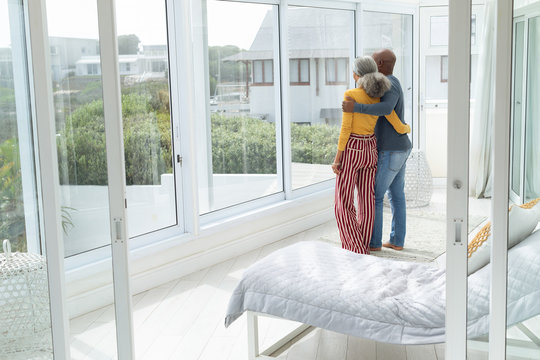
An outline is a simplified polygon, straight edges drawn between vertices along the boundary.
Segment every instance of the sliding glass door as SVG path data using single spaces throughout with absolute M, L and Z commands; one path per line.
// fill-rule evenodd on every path
M 537 274 L 540 266 L 539 249 L 540 230 L 538 231 L 540 188 L 538 184 L 540 177 L 539 157 L 540 145 L 538 138 L 540 131 L 540 107 L 538 101 L 540 94 L 540 73 L 537 67 L 540 54 L 540 4 L 536 3 L 527 7 L 514 9 L 517 13 L 513 24 L 514 32 L 513 54 L 514 64 L 513 72 L 512 121 L 510 184 L 510 209 L 508 215 L 507 313 L 508 329 L 506 333 L 507 355 L 528 359 L 536 359 L 540 357 L 540 343 L 538 336 L 540 329 L 540 312 L 537 306 L 522 308 L 518 306 L 532 297 L 536 298 L 536 292 L 540 284 L 539 276 L 528 276 L 523 274 Z
M 61 215 L 64 222 L 64 242 L 65 256 L 69 257 L 94 251 L 104 260 L 100 271 L 94 275 L 94 279 L 104 285 L 113 283 L 112 245 L 113 235 L 111 229 L 105 122 L 102 70 L 97 1 L 93 0 L 74 2 L 62 0 L 46 0 L 51 67 L 51 75 L 53 94 L 61 200 Z M 116 356 L 116 325 L 114 319 L 114 306 L 110 304 L 107 319 L 105 314 L 90 328 L 80 329 L 76 320 L 71 322 L 71 356 L 76 357 L 93 357 L 102 352 L 104 346 Z M 77 295 L 77 285 L 68 281 L 66 289 L 69 297 Z M 102 307 L 113 301 L 112 287 L 107 296 L 102 298 Z M 75 312 L 72 316 L 80 315 Z
M 27 52 L 24 7 L 22 1 L 0 1 L 0 242 L 0 343 L 0 359 L 53 359 L 50 302 L 46 249 L 43 242 L 40 205 L 41 199 L 40 184 L 36 176 L 36 147 L 33 141 L 36 123 L 32 114 Z

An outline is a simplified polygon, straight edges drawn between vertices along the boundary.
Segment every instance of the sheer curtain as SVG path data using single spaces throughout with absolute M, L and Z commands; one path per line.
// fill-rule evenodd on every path
M 540 69 L 537 64 L 540 64 L 540 17 L 529 19 L 528 46 L 528 51 L 527 101 L 525 155 L 525 201 L 536 198 L 540 196 L 540 143 L 539 139 L 540 131 L 540 100 Z
M 480 47 L 476 77 L 476 90 L 474 94 L 475 104 L 471 119 L 470 154 L 470 180 L 469 185 L 470 195 L 476 197 L 491 197 L 491 153 L 494 86 L 494 62 L 495 8 L 495 0 L 487 0 L 485 6 L 485 19 L 482 40 Z

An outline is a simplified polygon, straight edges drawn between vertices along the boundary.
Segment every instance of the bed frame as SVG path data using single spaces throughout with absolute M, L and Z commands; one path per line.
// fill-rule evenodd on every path
M 276 359 L 272 355 L 289 344 L 293 344 L 298 341 L 311 332 L 314 328 L 313 326 L 302 324 L 269 347 L 261 353 L 259 347 L 258 324 L 258 317 L 263 316 L 272 318 L 283 319 L 283 318 L 255 312 L 251 311 L 246 311 L 247 319 L 248 345 L 248 360 L 271 359 Z
M 258 317 L 262 316 L 271 318 L 284 319 L 279 317 L 246 310 L 247 320 L 248 344 L 248 360 L 268 360 L 275 359 L 275 354 L 284 350 L 289 346 L 300 340 L 312 331 L 314 327 L 309 325 L 303 324 L 299 326 L 262 352 L 260 352 L 258 330 Z M 507 355 L 523 357 L 533 359 L 540 359 L 540 339 L 527 327 L 522 323 L 515 325 L 530 341 L 523 340 L 507 339 Z M 467 341 L 467 348 L 470 349 L 488 352 L 489 340 L 487 336 Z

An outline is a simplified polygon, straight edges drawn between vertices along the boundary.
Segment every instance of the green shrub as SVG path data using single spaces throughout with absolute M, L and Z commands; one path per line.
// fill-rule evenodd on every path
M 0 241 L 4 239 L 10 239 L 12 246 L 12 251 L 26 251 L 26 238 L 21 173 L 18 143 L 15 137 L 0 143 L 0 179 L 3 179 L 0 183 Z
M 275 124 L 252 118 L 245 116 L 237 116 L 231 117 L 218 114 L 212 114 L 212 151 L 213 173 L 230 174 L 276 174 L 276 157 Z
M 276 153 L 275 130 L 274 124 L 246 116 L 238 116 L 232 117 L 213 113 L 212 118 L 212 157 L 214 173 L 255 174 L 276 174 Z M 318 125 L 299 125 L 293 123 L 291 127 L 292 145 L 292 162 L 316 164 L 328 164 L 332 162 L 335 155 L 339 133 L 339 127 L 322 124 Z
M 132 185 L 160 184 L 160 174 L 171 173 L 173 164 L 168 94 L 163 88 L 163 84 L 151 83 L 146 86 L 135 85 L 124 92 L 122 98 L 126 183 Z M 277 170 L 275 124 L 247 116 L 233 116 L 215 113 L 211 115 L 212 131 L 212 160 L 213 174 L 275 174 Z M 101 100 L 96 100 L 80 107 L 67 117 L 64 128 L 60 132 L 58 139 L 58 147 L 60 178 L 62 184 L 95 185 L 107 185 L 107 179 L 103 104 Z M 327 125 L 305 125 L 291 124 L 292 144 L 292 162 L 323 164 L 330 164 L 334 156 L 339 134 L 339 128 Z
M 340 128 L 338 127 L 324 124 L 308 125 L 301 125 L 293 123 L 291 126 L 291 139 L 292 137 L 291 152 L 292 162 L 315 164 L 330 164 L 334 159 L 336 151 Z
M 161 174 L 172 171 L 170 124 L 166 125 L 169 115 L 155 114 L 149 104 L 151 97 L 134 94 L 122 95 L 123 126 L 126 173 L 126 185 L 136 185 L 159 184 Z M 76 110 L 66 120 L 65 126 L 60 132 L 57 144 L 58 148 L 60 180 L 62 184 L 93 185 L 107 185 L 107 167 L 105 145 L 105 134 L 103 108 L 102 100 L 98 100 L 82 106 Z

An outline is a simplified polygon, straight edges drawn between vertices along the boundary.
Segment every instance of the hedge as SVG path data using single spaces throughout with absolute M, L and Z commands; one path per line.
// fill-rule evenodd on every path
M 129 93 L 122 96 L 126 181 L 128 185 L 160 184 L 160 174 L 172 172 L 170 117 L 168 111 L 168 100 L 156 101 L 155 96 L 166 96 L 157 90 L 154 96 Z M 212 155 L 213 174 L 276 174 L 276 135 L 275 124 L 260 119 L 239 115 L 235 116 L 213 113 L 211 117 Z M 96 100 L 79 108 L 68 117 L 58 139 L 58 147 L 61 184 L 96 185 L 107 185 L 105 137 L 102 100 Z M 334 156 L 340 128 L 323 124 L 315 125 L 299 125 L 293 123 L 291 127 L 292 145 L 292 161 L 301 163 L 328 164 L 332 162 Z M 156 106 L 160 106 L 159 111 L 155 110 Z
M 164 125 L 170 122 L 168 114 L 157 114 L 152 110 L 151 97 L 135 94 L 122 95 L 123 126 L 126 174 L 126 185 L 160 184 L 160 174 L 172 172 L 171 143 L 170 126 Z M 91 185 L 107 185 L 107 177 L 103 104 L 102 100 L 96 100 L 77 109 L 66 119 L 65 126 L 60 132 L 57 143 L 58 147 L 60 182 L 64 184 Z

